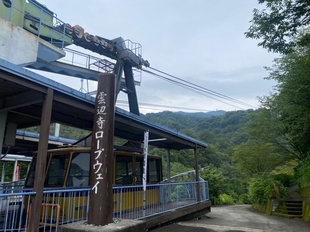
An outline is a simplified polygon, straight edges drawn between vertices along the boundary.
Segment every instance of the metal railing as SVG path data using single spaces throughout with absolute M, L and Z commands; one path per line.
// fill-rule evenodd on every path
M 149 185 L 144 193 L 142 186 L 113 186 L 114 200 L 114 218 L 123 219 L 142 219 L 198 203 L 196 190 L 197 182 L 176 182 L 172 183 L 168 183 Z M 80 221 L 88 219 L 90 188 L 69 189 L 44 189 L 40 221 L 40 227 L 42 231 L 57 231 L 59 225 Z M 7 185 L 5 190 L 0 191 L 0 231 L 27 231 L 31 217 L 31 198 L 35 196 L 35 192 L 31 189 L 13 188 L 9 189 Z M 208 195 L 208 182 L 204 181 L 199 181 L 201 201 L 209 200 Z M 145 203 L 142 199 L 146 199 Z
M 0 17 L 12 23 L 21 27 L 28 25 L 27 29 L 39 37 L 43 38 L 52 44 L 56 45 L 58 47 L 63 48 L 67 45 L 72 43 L 71 39 L 66 35 L 65 30 L 65 23 L 55 16 L 57 15 L 52 12 L 46 8 L 42 5 L 36 2 L 32 1 L 11 1 L 9 5 L 1 6 L 2 8 Z M 29 12 L 32 12 L 32 16 Z
M 106 59 L 101 56 L 100 57 L 92 55 L 87 54 L 80 51 L 74 50 L 69 48 L 65 48 L 62 50 L 66 52 L 66 56 L 58 60 L 60 61 L 60 62 L 78 67 L 84 68 L 90 70 L 98 72 L 103 72 L 114 73 L 115 65 L 115 61 L 109 58 Z M 136 85 L 140 85 L 142 81 L 142 71 L 136 68 L 132 68 L 135 84 Z M 125 80 L 124 76 L 122 79 Z
M 75 50 L 67 48 L 64 48 L 65 53 L 66 51 L 66 56 L 59 60 L 62 62 L 75 66 L 99 72 L 107 72 L 112 73 L 114 70 L 115 64 L 112 62 L 106 59 L 104 59 L 94 56 Z
M 9 193 L 0 194 L 0 231 L 21 231 L 27 228 L 28 223 L 27 212 L 29 212 L 29 205 L 31 196 L 35 195 L 35 192 L 22 192 L 25 190 L 15 188 Z

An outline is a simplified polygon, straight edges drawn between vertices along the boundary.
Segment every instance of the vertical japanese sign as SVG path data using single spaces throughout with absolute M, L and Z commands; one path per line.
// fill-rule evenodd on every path
M 147 131 L 149 130 L 145 131 L 144 136 L 144 156 L 143 173 L 143 190 L 146 191 L 147 175 L 147 163 L 148 149 L 148 145 L 149 131 Z
M 115 75 L 108 73 L 100 73 L 98 79 L 97 95 L 95 101 L 95 106 L 93 127 L 92 136 L 91 156 L 90 179 L 91 190 L 90 195 L 90 207 L 88 217 L 89 219 L 87 223 L 97 225 L 105 225 L 113 221 L 113 196 L 112 187 L 114 170 L 113 169 L 114 165 L 113 151 L 114 129 L 115 97 Z
M 95 143 L 92 144 L 96 145 L 92 147 L 92 153 L 94 153 L 94 157 L 93 157 L 95 161 L 92 165 L 92 170 L 95 177 L 95 183 L 93 183 L 91 190 L 94 191 L 94 194 L 98 194 L 98 189 L 100 184 L 103 184 L 103 173 L 104 175 L 103 165 L 104 159 L 99 158 L 104 154 L 106 144 L 103 143 L 105 125 L 106 123 L 107 111 L 107 107 L 106 100 L 107 94 L 103 91 L 99 91 L 96 97 L 96 107 L 95 112 L 96 118 L 94 129 L 96 130 L 93 130 L 94 135 L 91 139 L 95 139 Z
M 148 148 L 149 136 L 149 132 L 147 129 L 144 134 L 144 156 L 143 173 L 143 215 L 145 218 L 146 214 L 146 194 L 147 176 L 147 172 L 148 164 L 147 160 L 148 154 Z

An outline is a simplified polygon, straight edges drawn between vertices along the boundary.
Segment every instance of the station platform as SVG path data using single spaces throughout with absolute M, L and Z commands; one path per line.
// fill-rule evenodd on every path
M 100 232 L 138 232 L 148 231 L 155 228 L 177 221 L 192 219 L 197 218 L 211 211 L 211 201 L 205 201 L 175 210 L 164 213 L 143 219 L 143 220 L 117 219 L 114 220 L 114 222 L 104 226 L 99 226 L 87 224 L 87 221 L 81 221 L 64 225 L 59 226 L 58 231 L 61 232 L 89 232 L 93 231 Z

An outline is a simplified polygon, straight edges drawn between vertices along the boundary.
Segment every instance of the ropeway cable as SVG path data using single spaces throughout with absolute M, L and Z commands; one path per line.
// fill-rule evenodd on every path
M 220 98 L 234 102 L 248 107 L 256 107 L 254 106 L 238 100 L 222 94 L 211 90 L 195 84 L 177 77 L 173 75 L 167 73 L 154 68 L 149 67 L 149 69 L 151 69 L 155 71 L 165 75 L 173 78 L 182 82 L 178 82 L 181 84 L 193 89 L 209 94 Z M 148 71 L 144 69 L 143 69 L 143 71 Z M 153 73 L 149 71 L 150 73 L 154 74 L 156 73 Z M 157 74 L 155 75 L 159 76 L 161 75 Z M 167 77 L 166 81 L 168 79 Z
M 145 72 L 164 80 L 188 89 L 197 93 L 202 94 L 210 98 L 232 106 L 237 108 L 242 109 L 242 108 L 232 104 L 226 102 L 219 99 L 217 98 L 220 98 L 224 100 L 233 102 L 238 104 L 241 105 L 249 107 L 256 107 L 251 105 L 232 98 L 216 92 L 197 85 L 181 79 L 181 78 L 176 77 L 156 69 L 152 68 L 150 68 L 156 71 L 177 79 L 176 81 L 172 79 L 145 69 L 141 69 Z

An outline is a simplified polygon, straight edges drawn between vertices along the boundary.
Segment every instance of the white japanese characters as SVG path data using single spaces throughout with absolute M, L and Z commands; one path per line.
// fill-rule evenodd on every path
M 96 195 L 98 191 L 98 186 L 103 180 L 103 173 L 101 159 L 99 159 L 102 154 L 104 150 L 104 147 L 102 147 L 101 139 L 102 139 L 104 135 L 104 130 L 103 132 L 105 125 L 107 112 L 106 114 L 106 96 L 108 95 L 103 92 L 99 92 L 96 98 L 97 104 L 96 112 L 97 118 L 95 132 L 96 148 L 94 152 L 96 156 L 95 157 L 95 162 L 92 167 L 93 173 L 95 177 L 95 183 L 92 187 L 92 191 L 94 191 Z

